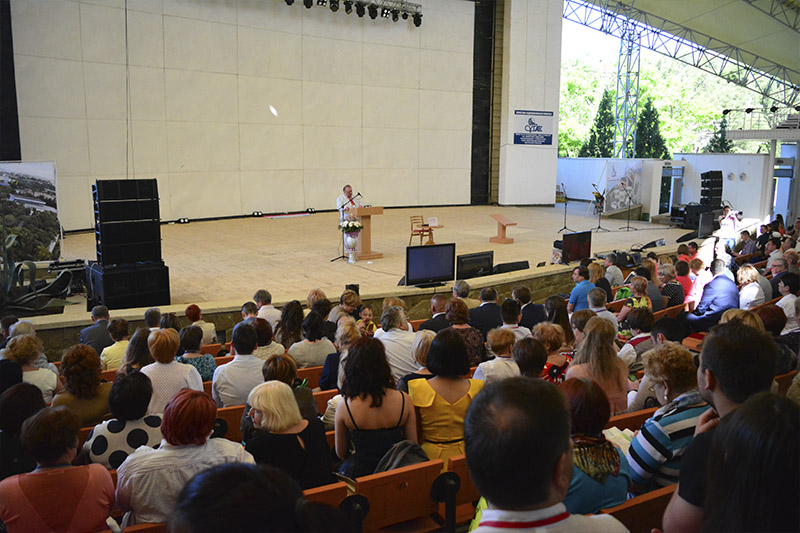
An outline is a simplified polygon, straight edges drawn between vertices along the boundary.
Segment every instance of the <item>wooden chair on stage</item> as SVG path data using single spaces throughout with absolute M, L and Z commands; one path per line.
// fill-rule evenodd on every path
M 410 246 L 414 237 L 419 236 L 421 246 L 423 243 L 423 237 L 427 236 L 431 242 L 433 239 L 433 230 L 426 224 L 425 224 L 422 216 L 410 216 L 410 221 L 411 231 L 409 241 L 409 246 Z

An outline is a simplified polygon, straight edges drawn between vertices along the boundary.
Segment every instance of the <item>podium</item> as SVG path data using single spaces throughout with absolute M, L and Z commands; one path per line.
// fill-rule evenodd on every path
M 384 207 L 376 206 L 374 207 L 358 207 L 348 210 L 348 213 L 361 218 L 361 222 L 363 226 L 358 242 L 357 260 L 365 260 L 378 259 L 383 257 L 382 253 L 373 252 L 371 248 L 371 216 L 376 215 L 381 215 Z

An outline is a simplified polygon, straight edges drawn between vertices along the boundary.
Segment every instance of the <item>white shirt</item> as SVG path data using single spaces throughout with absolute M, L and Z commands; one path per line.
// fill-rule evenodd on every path
M 606 269 L 604 277 L 608 280 L 611 287 L 617 286 L 621 286 L 623 284 L 624 280 L 622 272 L 616 265 L 609 265 Z
M 372 338 L 380 339 L 384 334 L 385 333 L 382 327 L 378 327 L 374 333 Z M 407 322 L 407 330 L 410 332 L 414 332 L 413 327 L 410 322 Z
M 786 315 L 787 319 L 786 327 L 781 331 L 781 335 L 784 335 L 797 329 L 800 328 L 800 324 L 798 322 L 798 318 L 795 312 L 795 301 L 798 297 L 791 293 L 784 296 L 775 304 L 782 309 Z
M 473 533 L 491 533 L 504 531 L 525 532 L 541 532 L 612 533 L 627 533 L 628 529 L 613 516 L 601 514 L 595 515 L 569 515 L 563 502 L 543 509 L 528 511 L 510 511 L 495 509 L 487 509 L 483 510 L 479 527 L 475 529 Z
M 502 329 L 509 329 L 514 333 L 515 337 L 515 342 L 523 339 L 532 336 L 531 330 L 523 326 L 519 326 L 518 324 L 503 324 Z
M 769 255 L 767 263 L 766 268 L 768 271 L 772 266 L 773 264 L 776 259 L 781 259 L 783 258 L 783 254 L 781 250 L 777 249 L 772 252 Z
M 264 382 L 262 371 L 263 361 L 250 354 L 245 355 L 237 354 L 231 362 L 217 367 L 213 375 L 212 390 L 212 396 L 219 407 L 225 407 L 237 405 L 244 405 L 251 390 L 256 386 Z
M 348 215 L 345 209 L 346 207 L 352 209 L 352 208 L 360 206 L 360 198 L 353 197 L 349 198 L 343 193 L 337 198 L 336 205 L 337 208 L 340 212 L 340 220 L 345 220 Z
M 589 308 L 596 313 L 598 317 L 602 318 L 608 321 L 614 325 L 615 331 L 619 331 L 618 321 L 615 315 L 605 307 L 600 309 Z
M 496 358 L 479 364 L 474 374 L 473 379 L 479 379 L 489 383 L 511 377 L 515 377 L 520 375 L 519 365 L 510 357 L 496 357 Z
M 203 336 L 201 342 L 201 346 L 203 346 L 211 344 L 215 344 L 217 341 L 217 336 L 215 326 L 213 323 L 206 322 L 202 320 L 199 320 L 191 324 L 193 326 L 200 327 L 203 332 Z
M 271 304 L 263 305 L 258 311 L 257 317 L 262 318 L 268 321 L 274 331 L 277 324 L 281 317 L 281 311 L 277 309 Z
M 22 381 L 36 386 L 41 392 L 45 403 L 49 404 L 52 400 L 54 392 L 57 386 L 58 377 L 50 371 L 45 369 L 38 369 L 33 371 L 26 371 L 22 373 Z
M 758 282 L 751 283 L 741 288 L 739 295 L 739 309 L 749 309 L 765 302 L 765 296 L 762 288 Z
M 251 454 L 245 451 L 242 445 L 223 438 L 209 439 L 202 446 L 173 446 L 163 439 L 158 449 L 142 446 L 129 456 L 117 470 L 116 501 L 121 510 L 131 512 L 126 518 L 127 524 L 166 522 L 174 512 L 178 495 L 185 485 L 194 475 L 215 465 L 234 462 L 255 463 Z
M 416 337 L 415 333 L 395 328 L 387 332 L 384 332 L 379 339 L 383 344 L 385 348 L 387 360 L 391 369 L 392 375 L 396 381 L 406 375 L 418 371 L 418 366 L 412 354 L 412 345 Z
M 187 388 L 203 392 L 203 383 L 199 372 L 191 365 L 173 361 L 167 364 L 157 362 L 147 365 L 141 369 L 141 372 L 149 377 L 152 384 L 153 392 L 148 409 L 148 414 L 163 413 L 168 401 L 183 388 Z

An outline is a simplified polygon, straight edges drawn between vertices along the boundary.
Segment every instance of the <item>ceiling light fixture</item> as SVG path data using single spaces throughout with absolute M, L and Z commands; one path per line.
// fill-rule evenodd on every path
M 420 13 L 415 13 L 413 16 L 413 22 L 415 26 L 416 27 L 420 27 L 422 24 L 422 14 Z

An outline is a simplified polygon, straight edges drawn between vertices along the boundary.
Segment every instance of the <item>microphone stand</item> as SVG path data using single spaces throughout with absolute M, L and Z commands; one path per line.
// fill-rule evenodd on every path
M 595 184 L 591 184 L 602 202 L 602 209 L 597 209 L 598 213 L 598 226 L 592 229 L 591 231 L 600 232 L 610 232 L 610 230 L 602 227 L 601 224 L 601 219 L 605 204 L 605 197 L 600 193 Z
M 619 228 L 620 230 L 631 231 L 638 231 L 638 228 L 631 227 L 630 224 L 631 216 L 632 196 L 622 180 L 619 181 L 620 185 L 626 194 L 628 199 L 627 222 L 625 226 Z
M 564 226 L 556 232 L 560 233 L 561 231 L 569 232 L 573 232 L 575 231 L 567 227 L 567 209 L 568 199 L 565 186 L 562 182 L 561 186 L 564 193 Z

